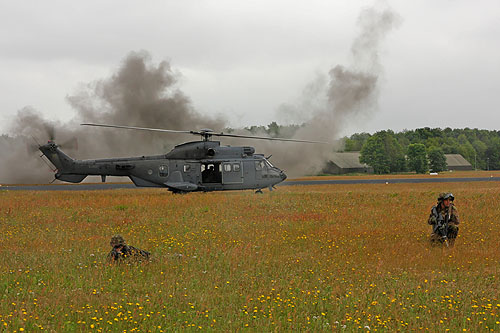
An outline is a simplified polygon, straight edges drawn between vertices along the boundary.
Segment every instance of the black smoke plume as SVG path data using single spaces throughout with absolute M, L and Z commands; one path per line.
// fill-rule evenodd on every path
M 297 133 L 295 138 L 325 141 L 332 143 L 331 145 L 299 145 L 281 144 L 280 154 L 273 158 L 277 164 L 286 166 L 289 174 L 293 176 L 318 173 L 329 158 L 331 152 L 341 148 L 341 144 L 338 140 L 340 130 L 351 122 L 357 121 L 361 117 L 367 118 L 377 110 L 379 87 L 379 79 L 382 73 L 382 65 L 379 59 L 381 43 L 388 32 L 399 24 L 401 18 L 389 8 L 381 10 L 374 8 L 368 8 L 361 11 L 358 20 L 359 33 L 353 42 L 351 48 L 351 56 L 352 62 L 349 66 L 336 65 L 329 72 L 329 77 L 319 76 L 317 80 L 307 85 L 299 101 L 294 104 L 282 105 L 278 111 L 277 116 L 286 123 L 293 123 L 295 119 L 306 124 Z M 269 150 L 269 144 L 261 148 Z M 259 147 L 264 146 L 259 142 Z
M 126 130 L 85 127 L 78 125 L 83 122 L 89 122 L 182 130 L 195 130 L 203 128 L 223 129 L 227 122 L 221 118 L 212 118 L 201 114 L 194 110 L 190 100 L 177 86 L 179 74 L 173 71 L 169 63 L 164 61 L 156 65 L 152 63 L 150 56 L 147 52 L 132 52 L 125 59 L 115 74 L 108 78 L 87 84 L 67 99 L 77 113 L 73 120 L 67 123 L 62 123 L 45 119 L 41 113 L 31 108 L 25 108 L 19 111 L 10 128 L 10 136 L 0 136 L 0 183 L 48 183 L 53 177 L 48 167 L 37 155 L 33 147 L 35 138 L 41 143 L 54 139 L 58 143 L 71 141 L 75 136 L 78 141 L 78 152 L 69 150 L 70 155 L 75 156 L 79 159 L 94 158 L 137 156 L 163 153 L 170 150 L 175 144 L 195 139 L 187 135 L 177 134 L 159 134 Z

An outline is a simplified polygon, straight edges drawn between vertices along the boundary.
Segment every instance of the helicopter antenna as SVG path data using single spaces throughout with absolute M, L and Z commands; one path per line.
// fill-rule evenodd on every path
M 130 129 L 148 131 L 158 132 L 173 133 L 183 133 L 197 135 L 201 135 L 203 141 L 209 141 L 212 136 L 221 136 L 239 138 L 255 139 L 266 140 L 279 141 L 296 142 L 307 143 L 326 144 L 330 144 L 326 142 L 305 140 L 291 139 L 271 137 L 254 136 L 248 135 L 228 134 L 221 132 L 217 133 L 210 129 L 202 129 L 198 131 L 174 130 L 151 128 L 129 126 L 113 125 L 104 124 L 86 123 L 82 123 L 81 126 L 89 126 L 111 128 Z

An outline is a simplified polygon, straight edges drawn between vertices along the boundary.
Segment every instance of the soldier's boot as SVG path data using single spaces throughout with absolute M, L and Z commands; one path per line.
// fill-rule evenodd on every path
M 440 244 L 441 244 L 441 237 L 435 233 L 431 233 L 430 237 L 430 241 L 432 246 L 436 246 Z

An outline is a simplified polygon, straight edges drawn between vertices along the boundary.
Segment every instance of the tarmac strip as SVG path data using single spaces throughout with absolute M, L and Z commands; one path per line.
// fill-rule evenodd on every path
M 281 183 L 276 186 L 314 185 L 328 185 L 351 184 L 389 184 L 412 183 L 441 183 L 464 182 L 499 181 L 500 177 L 475 177 L 471 178 L 463 177 L 461 178 L 406 178 L 374 179 L 347 179 L 311 180 L 302 180 L 298 181 L 290 180 Z M 128 189 L 140 188 L 131 183 L 86 183 L 82 184 L 58 184 L 36 185 L 28 185 L 24 186 L 18 185 L 13 186 L 5 185 L 0 185 L 0 190 L 14 190 L 37 191 L 76 190 L 80 191 L 93 190 Z
M 378 179 L 342 179 L 334 180 L 336 179 L 324 180 L 309 180 L 293 181 L 295 180 L 286 181 L 277 185 L 277 186 L 300 185 L 311 185 L 334 184 L 388 184 L 411 183 L 440 183 L 463 182 L 493 181 L 500 181 L 500 177 L 475 177 L 471 178 L 465 177 L 460 178 L 400 178 Z

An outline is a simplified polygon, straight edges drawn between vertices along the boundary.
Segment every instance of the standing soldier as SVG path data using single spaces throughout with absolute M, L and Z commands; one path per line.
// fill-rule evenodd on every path
M 149 252 L 127 245 L 121 235 L 114 235 L 111 239 L 110 244 L 112 249 L 108 255 L 108 262 L 118 262 L 130 258 L 134 260 L 139 261 L 144 260 L 142 259 L 148 260 L 150 256 Z
M 430 215 L 428 220 L 428 224 L 432 225 L 433 229 L 431 236 L 431 242 L 439 242 L 451 245 L 453 245 L 458 234 L 458 229 L 459 219 L 458 212 L 453 203 L 454 197 L 452 193 L 441 193 L 438 197 L 437 205 L 432 207 Z

